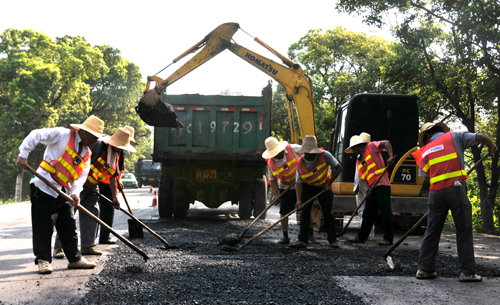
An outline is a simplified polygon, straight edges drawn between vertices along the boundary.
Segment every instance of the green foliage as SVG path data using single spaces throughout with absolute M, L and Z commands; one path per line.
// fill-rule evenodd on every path
M 105 132 L 110 133 L 123 126 L 130 125 L 136 129 L 135 139 L 139 144 L 139 151 L 146 151 L 143 147 L 151 144 L 150 136 L 151 132 L 135 113 L 134 107 L 140 96 L 143 85 L 138 67 L 119 56 L 119 51 L 108 46 L 91 46 L 84 38 L 67 36 L 53 40 L 45 34 L 29 30 L 6 29 L 0 36 L 0 156 L 0 164 L 3 173 L 0 179 L 0 197 L 10 197 L 14 192 L 17 170 L 16 160 L 19 152 L 18 148 L 26 135 L 33 129 L 61 126 L 69 127 L 69 123 L 82 123 L 91 113 L 104 120 L 106 124 Z M 30 155 L 29 162 L 32 167 L 37 167 L 42 158 L 44 146 L 40 144 Z M 126 163 L 128 168 L 133 168 L 132 162 L 139 157 L 129 153 Z M 24 174 L 23 189 L 26 195 L 30 176 Z
M 392 89 L 383 82 L 381 68 L 386 58 L 391 52 L 390 43 L 379 37 L 369 37 L 365 34 L 348 31 L 340 26 L 325 32 L 318 30 L 311 30 L 296 43 L 291 44 L 288 53 L 289 57 L 303 65 L 313 84 L 315 101 L 315 111 L 317 127 L 317 139 L 324 146 L 335 126 L 336 112 L 340 105 L 348 101 L 352 95 L 365 92 L 386 93 L 392 93 Z

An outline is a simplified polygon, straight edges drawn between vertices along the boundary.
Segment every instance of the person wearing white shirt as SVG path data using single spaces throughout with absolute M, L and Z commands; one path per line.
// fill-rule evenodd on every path
M 52 272 L 51 261 L 51 242 L 54 224 L 61 238 L 62 245 L 69 261 L 68 268 L 75 269 L 85 269 L 94 268 L 97 264 L 89 262 L 83 257 L 78 249 L 78 238 L 76 228 L 76 224 L 73 207 L 78 207 L 80 200 L 79 195 L 89 172 L 91 151 L 88 146 L 95 142 L 101 136 L 104 129 L 104 122 L 95 116 L 91 116 L 82 124 L 70 124 L 75 130 L 59 127 L 33 130 L 23 141 L 19 148 L 20 152 L 16 164 L 24 169 L 28 164 L 27 160 L 30 152 L 39 144 L 43 144 L 47 146 L 45 150 L 43 160 L 37 169 L 39 174 L 71 197 L 73 201 L 68 204 L 66 200 L 36 176 L 30 182 L 30 199 L 32 203 L 32 210 L 33 250 L 35 257 L 35 264 L 38 264 L 39 272 L 43 274 L 48 274 Z

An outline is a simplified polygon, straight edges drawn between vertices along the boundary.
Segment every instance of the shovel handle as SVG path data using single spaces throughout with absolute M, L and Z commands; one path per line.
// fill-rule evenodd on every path
M 377 185 L 386 172 L 388 167 L 386 165 L 386 167 L 382 173 L 378 178 L 370 189 L 367 193 L 362 201 L 355 210 L 351 216 L 347 223 L 339 234 L 335 235 L 338 237 L 343 236 L 352 220 L 358 211 L 365 202 L 367 198 L 371 193 L 372 191 Z M 393 158 L 397 157 L 394 154 Z
M 280 199 L 288 190 L 295 185 L 295 182 L 294 182 L 289 186 L 276 198 L 265 208 L 265 210 L 260 213 L 252 222 L 241 234 L 238 239 L 241 239 L 256 222 L 259 218 L 263 215 Z
M 133 216 L 133 213 L 131 209 L 125 194 L 122 187 L 121 186 L 117 181 L 117 186 L 121 193 L 124 199 L 128 209 L 131 215 L 132 214 Z
M 297 208 L 290 212 L 268 227 L 257 234 L 240 247 L 238 250 L 240 250 L 247 246 L 248 244 L 269 230 L 275 226 L 279 223 L 284 219 L 288 217 L 292 214 L 298 210 L 302 209 L 303 207 L 315 199 L 327 190 L 323 190 L 317 194 L 301 205 Z
M 114 235 L 132 249 L 142 256 L 146 260 L 150 258 L 141 250 L 136 246 L 126 239 L 97 217 L 79 204 L 76 208 L 82 212 L 86 214 L 99 224 L 107 229 Z M 25 168 L 40 179 L 61 196 L 65 199 L 71 202 L 74 202 L 73 198 L 72 198 L 58 188 L 28 165 Z
M 142 222 L 132 214 L 128 212 L 122 208 L 120 208 L 120 212 L 121 211 L 137 222 L 143 227 L 157 238 L 168 247 L 170 247 L 169 243 L 165 240 L 159 235 Z M 95 193 L 99 196 L 106 200 L 112 205 L 114 205 L 113 204 L 112 200 L 101 194 L 95 190 L 90 188 L 86 188 L 89 190 Z

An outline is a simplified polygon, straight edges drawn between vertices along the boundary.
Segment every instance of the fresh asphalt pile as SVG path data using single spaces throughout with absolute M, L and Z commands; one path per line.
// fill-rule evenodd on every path
M 174 219 L 144 222 L 178 249 L 165 250 L 155 237 L 146 233 L 144 239 L 133 239 L 134 243 L 146 252 L 151 259 L 143 266 L 137 262 L 142 258 L 122 244 L 109 259 L 101 273 L 92 277 L 87 284 L 91 291 L 77 304 L 364 304 L 361 298 L 345 290 L 336 280 L 335 276 L 412 276 L 416 273 L 418 250 L 396 250 L 393 254 L 396 269 L 388 268 L 383 256 L 387 248 L 377 246 L 373 241 L 360 245 L 348 245 L 341 240 L 341 249 L 329 249 L 325 233 L 316 233 L 323 243 L 299 250 L 276 244 L 281 235 L 279 225 L 240 251 L 227 251 L 228 245 L 220 242 L 228 238 L 235 238 L 249 225 L 251 221 L 229 220 L 195 220 L 187 218 L 182 220 Z M 458 258 L 439 254 L 437 264 L 440 277 L 458 277 Z M 478 265 L 478 273 L 486 277 L 500 277 L 500 270 L 488 268 Z M 263 229 L 272 222 L 264 220 L 257 223 L 247 234 L 247 239 Z M 291 224 L 290 235 L 293 241 L 297 239 L 298 227 Z M 349 238 L 349 233 L 342 238 Z

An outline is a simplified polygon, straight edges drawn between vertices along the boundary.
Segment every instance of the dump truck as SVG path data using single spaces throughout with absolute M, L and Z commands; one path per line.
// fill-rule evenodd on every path
M 162 172 L 160 181 L 158 202 L 159 216 L 163 218 L 174 217 L 186 217 L 190 205 L 196 201 L 202 202 L 207 208 L 217 208 L 225 202 L 230 201 L 234 205 L 238 205 L 238 214 L 241 219 L 249 219 L 252 215 L 257 216 L 265 209 L 267 188 L 265 178 L 266 164 L 261 155 L 265 150 L 264 141 L 271 133 L 271 113 L 272 91 L 270 83 L 262 91 L 262 95 L 254 97 L 246 96 L 203 95 L 191 94 L 162 96 L 174 109 L 179 121 L 183 123 L 184 128 L 154 127 L 154 144 L 153 161 L 162 163 Z
M 419 124 L 418 107 L 418 97 L 414 95 L 382 94 L 373 94 L 365 93 L 355 95 L 338 110 L 336 126 L 331 138 L 333 146 L 332 153 L 336 159 L 340 161 L 343 167 L 342 173 L 332 184 L 332 189 L 335 195 L 332 210 L 336 218 L 341 218 L 345 215 L 351 215 L 357 207 L 354 191 L 354 182 L 356 155 L 343 152 L 349 145 L 350 138 L 354 135 L 358 135 L 362 132 L 370 133 L 372 141 L 389 140 L 393 148 L 393 153 L 396 157 L 394 165 L 387 167 L 391 183 L 391 204 L 395 227 L 406 231 L 427 212 L 428 188 L 425 184 L 425 179 L 418 176 L 418 168 L 411 154 L 417 149 Z M 381 152 L 387 161 L 388 156 L 387 152 Z

